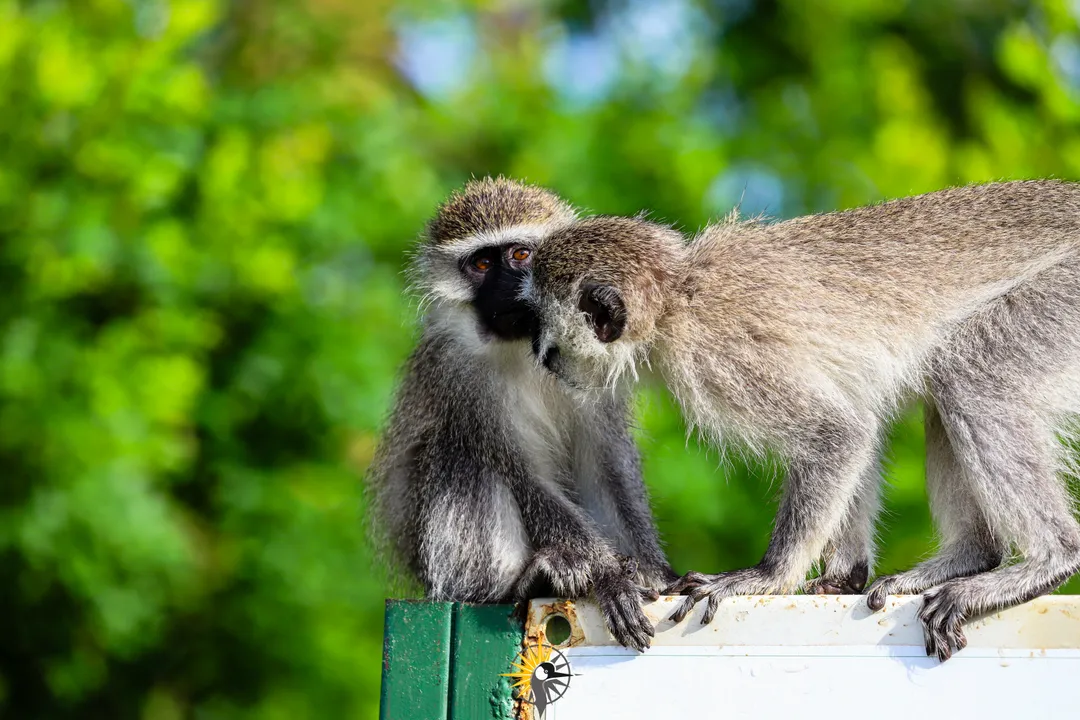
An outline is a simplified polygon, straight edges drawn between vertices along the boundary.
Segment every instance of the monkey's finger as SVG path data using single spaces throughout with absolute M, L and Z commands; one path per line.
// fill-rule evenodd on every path
M 951 657 L 952 651 L 947 635 L 937 623 L 932 623 L 926 627 L 925 631 L 928 636 L 927 653 L 930 656 L 936 656 L 940 662 L 944 662 Z
M 603 608 L 603 612 L 605 616 L 605 620 L 613 637 L 623 646 L 637 649 L 638 641 L 633 635 L 622 614 L 612 601 L 604 602 Z
M 640 625 L 636 626 L 635 631 L 635 637 L 637 641 L 637 651 L 643 652 L 650 648 L 653 635 L 651 631 L 651 626 L 647 621 Z
M 645 636 L 650 638 L 655 636 L 655 629 L 648 617 L 644 612 L 639 603 L 634 600 L 631 596 L 627 601 L 625 608 L 634 626 L 638 627 Z
M 688 596 L 683 601 L 676 609 L 670 617 L 670 619 L 675 623 L 681 623 L 693 609 L 697 601 L 692 596 Z
M 961 628 L 956 628 L 952 635 L 953 643 L 957 652 L 962 650 L 967 647 L 968 642 L 965 634 Z
M 651 602 L 658 600 L 660 596 L 659 591 L 649 588 L 642 587 L 637 590 L 644 601 Z
M 943 663 L 952 657 L 953 650 L 946 634 L 942 631 L 935 632 L 935 641 L 937 652 L 938 661 Z
M 651 645 L 650 639 L 655 633 L 652 625 L 645 614 L 637 598 L 634 588 L 630 587 L 613 599 L 614 611 L 621 616 L 622 625 L 627 628 L 628 632 L 634 639 L 636 648 L 642 651 Z
M 690 572 L 677 580 L 662 591 L 663 595 L 675 595 L 682 594 L 687 590 L 707 582 L 707 578 L 704 574 L 697 572 Z
M 923 623 L 924 627 L 930 628 L 936 624 L 936 620 L 941 602 L 941 595 L 932 590 L 923 594 L 923 603 L 918 613 L 918 619 Z
M 628 618 L 623 618 L 623 622 L 625 627 L 626 636 L 625 640 L 622 644 L 627 647 L 631 647 L 639 652 L 644 652 L 651 644 L 649 637 L 642 627 L 636 624 Z
M 871 611 L 878 611 L 884 608 L 887 597 L 891 592 L 892 588 L 891 584 L 888 580 L 883 578 L 876 581 L 867 592 L 867 605 Z
M 613 634 L 618 639 L 616 632 L 621 632 L 624 628 L 622 616 L 618 609 L 617 603 L 615 599 L 611 594 L 604 592 L 603 594 L 597 593 L 597 600 L 605 620 Z
M 708 600 L 706 609 L 701 621 L 701 625 L 707 625 L 711 623 L 715 616 L 721 599 L 719 593 L 713 593 L 708 595 Z
M 688 574 L 679 578 L 663 589 L 662 593 L 666 595 L 673 595 L 682 594 L 683 590 L 695 584 L 694 579 L 690 576 L 694 573 L 688 573 Z
M 637 649 L 642 652 L 651 645 L 651 638 L 656 634 L 648 619 L 636 604 L 633 606 L 625 608 L 628 612 L 626 622 L 632 633 L 636 641 Z

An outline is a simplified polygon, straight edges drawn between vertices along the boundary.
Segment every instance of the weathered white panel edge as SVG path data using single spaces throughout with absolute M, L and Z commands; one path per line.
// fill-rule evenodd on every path
M 654 623 L 657 631 L 652 646 L 865 646 L 870 645 L 923 647 L 923 634 L 916 615 L 921 604 L 919 596 L 890 596 L 884 610 L 874 613 L 867 608 L 864 596 L 834 596 L 794 595 L 790 596 L 744 596 L 723 599 L 713 622 L 705 627 L 700 623 L 706 604 L 701 602 L 683 623 L 673 624 L 669 618 L 683 597 L 663 597 L 645 607 L 646 614 Z M 1008 649 L 1080 649 L 1080 596 L 1058 595 L 1039 598 L 1027 604 L 969 622 L 965 627 L 969 648 Z M 592 647 L 617 645 L 604 624 L 600 610 L 592 602 L 540 599 L 531 601 L 525 642 L 546 641 L 545 625 L 553 615 L 564 616 L 571 623 L 571 638 L 555 647 Z

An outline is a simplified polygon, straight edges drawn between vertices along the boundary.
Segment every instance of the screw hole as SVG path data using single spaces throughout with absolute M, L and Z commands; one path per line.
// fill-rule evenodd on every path
M 561 645 L 567 641 L 571 635 L 571 627 L 568 619 L 561 615 L 552 615 L 545 621 L 545 634 L 549 643 L 553 645 Z

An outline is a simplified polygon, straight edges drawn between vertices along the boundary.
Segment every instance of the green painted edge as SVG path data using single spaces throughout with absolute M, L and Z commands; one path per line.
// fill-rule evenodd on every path
M 383 664 L 380 700 L 380 720 L 446 720 L 449 692 L 452 615 L 453 603 L 401 600 L 387 600 L 385 608 Z
M 520 651 L 525 629 L 521 620 L 513 616 L 514 605 L 478 605 L 454 603 L 449 705 L 449 720 L 478 720 L 484 718 L 507 720 L 513 717 L 513 698 L 510 678 L 500 676 L 513 670 L 511 665 Z

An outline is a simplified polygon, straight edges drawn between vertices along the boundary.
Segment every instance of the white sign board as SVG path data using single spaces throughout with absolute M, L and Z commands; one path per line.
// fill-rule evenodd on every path
M 553 645 L 569 663 L 572 676 L 563 695 L 547 707 L 545 720 L 595 720 L 599 718 L 771 718 L 868 716 L 878 720 L 918 720 L 919 716 L 988 720 L 1012 718 L 1047 720 L 1080 718 L 1080 597 L 1052 596 L 967 624 L 968 646 L 944 664 L 926 656 L 916 613 L 922 601 L 917 597 L 891 597 L 884 611 L 871 614 L 862 596 L 773 596 L 724 599 L 712 625 L 700 625 L 704 602 L 680 625 L 666 620 L 682 598 L 663 598 L 647 607 L 647 613 L 658 625 L 653 647 L 642 655 L 617 646 L 607 633 L 598 609 L 589 603 L 533 601 L 526 642 L 547 642 L 546 624 L 553 615 L 567 617 L 573 633 L 565 643 Z

